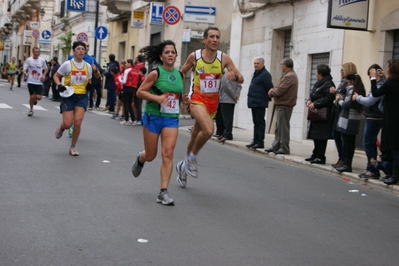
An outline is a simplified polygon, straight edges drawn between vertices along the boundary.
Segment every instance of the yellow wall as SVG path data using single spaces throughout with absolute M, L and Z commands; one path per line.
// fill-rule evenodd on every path
M 368 92 L 370 85 L 368 81 L 367 70 L 370 65 L 374 63 L 380 64 L 385 70 L 387 62 L 383 62 L 379 56 L 381 37 L 381 19 L 383 18 L 391 12 L 399 8 L 399 0 L 371 0 L 369 8 L 369 27 L 370 32 L 350 30 L 345 31 L 344 43 L 343 62 L 352 62 L 356 64 L 358 73 L 362 78 Z

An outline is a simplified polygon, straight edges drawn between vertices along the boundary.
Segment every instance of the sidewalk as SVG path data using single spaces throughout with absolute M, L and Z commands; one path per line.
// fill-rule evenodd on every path
M 313 141 L 303 140 L 302 143 L 290 141 L 290 155 L 276 155 L 273 153 L 268 153 L 264 150 L 270 148 L 275 136 L 268 134 L 265 137 L 265 149 L 259 149 L 255 150 L 247 148 L 245 145 L 251 143 L 253 135 L 252 130 L 247 130 L 239 128 L 233 128 L 233 140 L 225 142 L 225 145 L 230 145 L 243 150 L 256 153 L 260 155 L 279 160 L 311 168 L 330 174 L 336 177 L 348 178 L 353 182 L 359 182 L 378 187 L 392 192 L 399 193 L 399 185 L 394 185 L 388 186 L 378 179 L 363 179 L 358 177 L 359 174 L 365 171 L 366 167 L 367 158 L 364 151 L 356 150 L 353 160 L 352 168 L 353 172 L 349 173 L 346 172 L 340 173 L 334 169 L 331 165 L 337 162 L 338 157 L 334 142 L 333 140 L 329 140 L 326 152 L 326 165 L 315 164 L 311 164 L 303 159 L 310 157 L 314 148 Z M 191 127 L 180 127 L 180 130 L 185 131 L 189 131 Z M 213 137 L 210 139 L 217 142 L 217 138 Z M 385 174 L 381 171 L 380 171 L 381 175 Z

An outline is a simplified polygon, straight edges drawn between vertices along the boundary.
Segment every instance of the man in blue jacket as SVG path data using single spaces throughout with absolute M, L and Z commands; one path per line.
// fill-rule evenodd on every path
M 249 144 L 245 145 L 249 148 L 256 149 L 260 148 L 264 148 L 265 129 L 266 127 L 265 117 L 266 109 L 270 100 L 268 95 L 268 91 L 273 87 L 272 78 L 269 72 L 265 69 L 264 64 L 264 57 L 258 57 L 254 59 L 254 65 L 255 71 L 248 90 L 247 100 L 247 104 L 248 108 L 251 108 L 253 122 L 254 126 L 253 133 L 253 141 Z
M 114 81 L 114 77 L 112 76 L 111 71 L 114 67 L 116 67 L 120 70 L 119 62 L 115 60 L 115 55 L 110 53 L 109 57 L 109 61 L 108 65 L 107 70 L 104 74 L 106 78 L 105 84 L 105 88 L 108 92 L 107 93 L 107 101 L 106 106 L 108 106 L 108 111 L 112 114 L 114 114 L 115 110 L 116 98 L 116 85 Z

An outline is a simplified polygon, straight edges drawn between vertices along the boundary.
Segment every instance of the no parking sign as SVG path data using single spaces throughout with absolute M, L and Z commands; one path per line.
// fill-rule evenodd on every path
M 168 7 L 164 8 L 162 16 L 165 23 L 170 24 L 168 25 L 173 25 L 179 22 L 180 18 L 181 18 L 181 14 L 178 8 L 174 6 L 166 6 Z
M 77 41 L 81 41 L 83 42 L 88 41 L 88 36 L 85 32 L 82 32 L 78 33 L 78 34 L 76 38 Z

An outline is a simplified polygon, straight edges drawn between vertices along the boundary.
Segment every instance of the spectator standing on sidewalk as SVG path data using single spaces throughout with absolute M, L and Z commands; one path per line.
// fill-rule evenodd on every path
M 378 179 L 380 176 L 379 170 L 370 163 L 372 158 L 377 158 L 377 146 L 376 144 L 378 135 L 382 127 L 384 114 L 380 107 L 382 97 L 373 97 L 371 90 L 369 94 L 366 98 L 354 92 L 352 100 L 356 101 L 363 106 L 363 115 L 366 117 L 365 122 L 363 140 L 363 145 L 367 158 L 367 164 L 366 171 L 358 175 L 361 178 L 373 178 Z M 381 67 L 377 64 L 372 64 L 369 68 L 366 75 L 370 76 L 370 69 L 377 69 L 378 76 L 376 83 L 378 89 L 385 83 L 386 79 L 385 75 Z
M 52 101 L 59 101 L 59 93 L 56 85 L 53 79 L 55 74 L 56 72 L 57 74 L 58 69 L 60 66 L 60 64 L 58 62 L 58 57 L 53 57 L 53 58 L 51 61 L 50 75 L 52 92 Z
M 350 74 L 346 76 L 348 82 L 348 86 L 346 88 L 346 93 L 344 97 L 340 94 L 336 94 L 335 98 L 336 102 L 340 105 L 341 109 L 337 125 L 342 137 L 343 142 L 344 164 L 343 166 L 334 168 L 339 172 L 352 172 L 352 163 L 355 149 L 356 139 L 356 135 L 359 133 L 360 121 L 363 117 L 362 113 L 363 107 L 357 102 L 352 100 L 353 93 L 355 92 L 360 95 L 365 96 L 365 88 L 360 76 L 357 74 Z
M 276 118 L 276 125 L 275 138 L 272 144 L 272 147 L 266 150 L 266 152 L 273 152 L 276 154 L 290 154 L 290 149 L 289 145 L 290 137 L 290 120 L 294 106 L 296 105 L 298 88 L 298 77 L 293 69 L 294 65 L 292 58 L 285 58 L 282 62 L 281 66 L 284 74 L 282 78 L 281 78 L 277 87 L 270 89 L 268 93 L 269 97 L 274 99 Z
M 135 121 L 135 116 L 132 105 L 134 96 L 137 90 L 139 78 L 139 73 L 133 65 L 133 59 L 127 59 L 126 68 L 122 76 L 121 74 L 120 80 L 123 85 L 123 95 L 122 97 L 123 101 L 124 115 L 125 121 L 123 121 L 119 124 L 129 126 L 133 125 L 133 121 Z
M 219 104 L 218 109 L 215 120 L 216 120 L 216 134 L 219 134 L 218 139 L 220 143 L 224 143 L 227 140 L 233 140 L 233 133 L 232 135 L 234 112 L 235 106 L 240 96 L 241 91 L 242 87 L 239 83 L 227 79 L 225 75 L 222 78 L 221 84 L 219 92 Z M 229 70 L 225 69 L 225 73 Z
M 264 65 L 265 61 L 263 57 L 258 57 L 254 59 L 254 68 L 255 70 L 248 90 L 247 101 L 247 105 L 251 110 L 252 114 L 252 118 L 254 126 L 253 131 L 253 138 L 252 143 L 245 146 L 253 149 L 264 148 L 264 142 L 266 125 L 265 116 L 268 105 L 270 98 L 268 94 L 269 90 L 273 88 L 272 78 L 270 74 L 266 69 Z
M 338 123 L 339 115 L 341 111 L 341 107 L 338 103 L 338 101 L 334 101 L 333 112 L 334 117 L 333 124 L 333 136 L 337 150 L 338 154 L 338 159 L 337 163 L 333 164 L 332 163 L 332 167 L 336 168 L 344 165 L 344 159 L 345 159 L 343 142 L 341 133 L 338 129 Z M 330 88 L 330 92 L 336 96 L 338 94 L 345 96 L 346 92 L 346 88 L 348 81 L 346 80 L 346 76 L 351 73 L 357 73 L 357 69 L 355 64 L 351 62 L 348 62 L 343 64 L 340 72 L 341 76 L 341 82 L 337 88 L 333 87 Z
M 382 131 L 382 150 L 391 150 L 393 158 L 393 172 L 391 177 L 383 182 L 388 185 L 396 184 L 399 180 L 399 136 L 398 138 L 399 127 L 399 60 L 390 60 L 388 63 L 387 73 L 388 77 L 386 82 L 378 89 L 377 84 L 378 73 L 376 69 L 371 69 L 370 74 L 372 95 L 375 97 L 379 97 L 384 95 L 384 117 Z
M 18 60 L 17 69 L 17 87 L 21 87 L 21 81 L 23 73 L 22 71 L 23 69 L 23 65 L 21 60 Z
M 106 78 L 105 84 L 105 88 L 107 91 L 107 97 L 106 110 L 110 112 L 112 114 L 114 114 L 115 110 L 116 98 L 116 87 L 114 79 L 112 73 L 111 75 L 111 70 L 115 67 L 117 67 L 120 71 L 119 63 L 115 59 L 115 55 L 110 53 L 109 57 L 109 61 L 108 65 L 107 70 L 104 74 Z
M 322 64 L 318 65 L 316 74 L 317 80 L 313 87 L 310 91 L 310 95 L 309 99 L 306 103 L 307 108 L 311 110 L 327 107 L 327 120 L 323 121 L 310 121 L 307 138 L 313 140 L 314 144 L 314 148 L 311 156 L 304 160 L 314 164 L 325 164 L 326 159 L 325 155 L 328 139 L 332 139 L 332 131 L 333 117 L 331 112 L 334 99 L 334 95 L 330 93 L 330 88 L 335 86 L 332 80 L 331 71 L 328 65 Z

